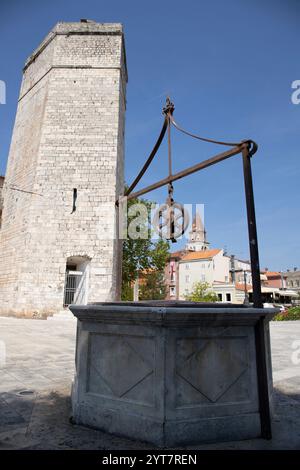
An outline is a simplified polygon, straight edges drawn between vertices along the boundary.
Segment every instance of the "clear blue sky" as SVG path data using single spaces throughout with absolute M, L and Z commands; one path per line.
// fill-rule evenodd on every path
M 175 117 L 186 129 L 219 139 L 239 140 L 250 137 L 258 142 L 259 150 L 253 159 L 253 172 L 256 203 L 261 266 L 276 270 L 300 266 L 300 225 L 299 208 L 300 154 L 299 149 L 300 127 L 300 105 L 291 104 L 291 82 L 300 78 L 299 46 L 300 42 L 300 0 L 239 0 L 181 1 L 53 0 L 0 0 L 0 42 L 1 46 L 0 77 L 7 85 L 7 105 L 0 105 L 0 174 L 5 170 L 21 79 L 21 70 L 25 60 L 57 21 L 77 21 L 82 17 L 101 22 L 120 22 L 124 23 L 129 76 L 126 121 L 126 178 L 129 183 L 141 166 L 157 137 L 162 121 L 161 110 L 166 94 L 170 94 L 176 106 Z M 184 203 L 205 203 L 205 221 L 209 240 L 214 247 L 223 247 L 243 258 L 248 258 L 248 246 L 241 159 L 237 156 L 232 159 L 175 183 L 175 198 Z M 195 163 L 220 151 L 220 147 L 196 142 L 184 136 L 179 136 L 173 141 L 175 168 L 180 169 Z M 155 163 L 143 180 L 143 184 L 148 184 L 167 173 L 166 154 L 164 146 Z M 164 200 L 166 189 L 151 193 L 152 200 Z

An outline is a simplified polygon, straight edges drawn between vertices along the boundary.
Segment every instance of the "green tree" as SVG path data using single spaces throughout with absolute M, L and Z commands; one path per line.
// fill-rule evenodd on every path
M 185 296 L 185 299 L 189 301 L 200 302 L 214 302 L 218 300 L 216 293 L 211 290 L 211 287 L 209 283 L 205 282 L 197 282 L 193 285 L 193 289 L 191 293 Z
M 166 288 L 164 282 L 164 276 L 162 272 L 153 271 L 155 272 L 146 273 L 148 274 L 142 278 L 140 285 L 139 292 L 139 300 L 161 300 L 165 299 L 166 293 Z
M 127 212 L 127 229 L 129 229 L 130 224 L 134 222 L 139 214 L 130 215 L 130 207 L 138 203 L 143 203 L 147 210 L 147 215 L 146 220 L 139 220 L 140 224 L 138 231 L 148 236 L 145 238 L 133 238 L 129 236 L 123 243 L 122 272 L 122 300 L 133 300 L 133 283 L 141 272 L 144 277 L 144 282 L 141 288 L 140 296 L 141 300 L 152 299 L 159 299 L 164 298 L 164 285 L 163 276 L 165 267 L 169 254 L 169 243 L 161 239 L 155 241 L 151 239 L 150 213 L 151 209 L 151 201 L 136 198 L 128 201 Z M 146 285 L 149 289 L 149 293 L 146 292 Z M 147 277 L 145 274 L 148 271 Z
M 154 245 L 152 250 L 150 252 L 151 266 L 151 270 L 147 273 L 143 277 L 141 282 L 139 292 L 139 296 L 140 300 L 161 300 L 165 298 L 166 294 L 166 287 L 164 281 L 164 275 L 166 263 L 168 259 L 169 255 L 169 243 L 162 239 L 159 239 Z

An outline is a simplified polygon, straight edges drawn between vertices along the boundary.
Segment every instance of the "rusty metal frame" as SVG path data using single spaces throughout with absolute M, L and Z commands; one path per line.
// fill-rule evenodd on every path
M 153 149 L 138 175 L 122 197 L 115 202 L 117 206 L 123 198 L 133 199 L 166 185 L 171 185 L 173 182 L 241 153 L 243 161 L 244 181 L 247 215 L 250 254 L 253 290 L 253 303 L 255 308 L 262 308 L 262 302 L 258 246 L 255 211 L 251 164 L 251 157 L 257 152 L 257 144 L 251 140 L 245 140 L 238 143 L 234 142 L 224 142 L 197 136 L 181 128 L 175 121 L 173 117 L 174 107 L 173 103 L 167 98 L 166 106 L 163 108 L 164 120 L 160 134 Z M 176 173 L 172 174 L 170 142 L 170 132 L 171 124 L 180 131 L 194 138 L 204 141 L 221 145 L 231 146 L 231 149 L 218 154 L 210 158 Z M 132 192 L 141 179 L 153 160 L 165 136 L 168 129 L 168 152 L 169 174 L 168 176 L 140 190 Z
M 258 245 L 253 186 L 251 164 L 251 157 L 257 152 L 257 144 L 251 140 L 245 140 L 238 143 L 226 142 L 222 142 L 197 136 L 188 132 L 181 128 L 174 120 L 173 116 L 174 106 L 167 97 L 167 103 L 163 110 L 164 118 L 163 126 L 158 139 L 149 157 L 136 178 L 127 190 L 123 196 L 116 201 L 117 207 L 123 198 L 133 199 L 166 185 L 172 185 L 173 182 L 227 159 L 238 154 L 242 154 L 244 182 L 247 216 L 250 256 L 253 291 L 253 304 L 255 308 L 263 308 L 261 289 L 260 271 Z M 174 174 L 172 174 L 171 164 L 170 141 L 170 132 L 171 124 L 180 131 L 192 137 L 203 141 L 233 147 L 229 150 L 225 151 L 199 163 Z M 271 439 L 272 435 L 271 430 L 271 422 L 268 383 L 267 362 L 266 351 L 267 343 L 265 333 L 266 326 L 263 319 L 255 326 L 255 342 L 257 367 L 258 389 L 260 409 L 261 425 L 261 436 L 267 439 Z M 166 177 L 136 192 L 132 192 L 150 165 L 164 138 L 167 130 L 169 147 L 168 157 L 169 165 L 169 175 Z

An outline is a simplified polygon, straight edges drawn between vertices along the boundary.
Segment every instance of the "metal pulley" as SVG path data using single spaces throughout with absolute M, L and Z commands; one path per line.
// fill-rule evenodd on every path
M 154 229 L 159 235 L 161 237 L 173 242 L 172 243 L 176 242 L 179 237 L 183 235 L 189 223 L 189 219 L 188 214 L 183 205 L 174 201 L 173 195 L 174 189 L 171 181 L 168 185 L 168 196 L 165 204 L 162 204 L 157 210 L 153 221 Z M 167 98 L 166 105 L 163 109 L 163 113 L 167 122 L 168 140 L 168 158 L 169 178 L 172 178 L 172 166 L 171 143 L 171 119 L 175 108 L 174 105 L 169 98 Z
M 177 238 L 181 237 L 183 235 L 189 224 L 189 215 L 182 204 L 174 201 L 173 194 L 174 189 L 171 183 L 168 186 L 168 196 L 165 203 L 159 206 L 154 216 L 153 221 L 153 226 L 156 233 L 162 238 L 169 240 L 173 243 L 177 242 Z

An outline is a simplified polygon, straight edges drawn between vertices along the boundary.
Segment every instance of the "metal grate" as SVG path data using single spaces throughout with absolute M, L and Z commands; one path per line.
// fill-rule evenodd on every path
M 67 306 L 75 302 L 74 301 L 75 295 L 81 279 L 82 277 L 82 273 L 80 272 L 68 271 L 66 273 L 65 285 L 64 302 L 64 306 Z

